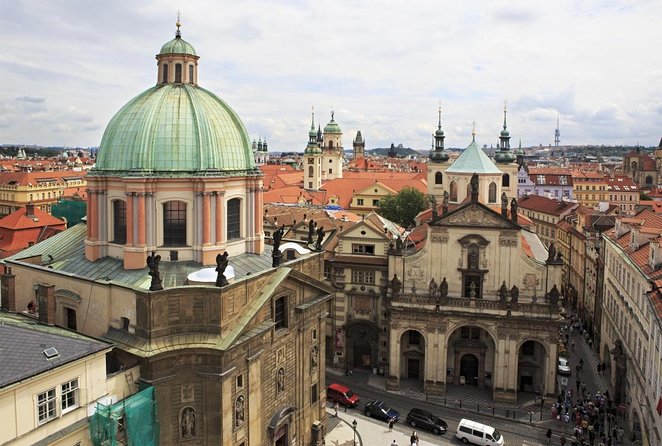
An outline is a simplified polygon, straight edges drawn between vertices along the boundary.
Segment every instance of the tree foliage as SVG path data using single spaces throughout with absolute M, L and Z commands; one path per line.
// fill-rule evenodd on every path
M 416 189 L 409 187 L 405 187 L 395 195 L 390 194 L 380 200 L 377 211 L 379 215 L 400 225 L 406 228 L 413 224 L 416 215 L 429 207 L 429 201 L 427 196 Z

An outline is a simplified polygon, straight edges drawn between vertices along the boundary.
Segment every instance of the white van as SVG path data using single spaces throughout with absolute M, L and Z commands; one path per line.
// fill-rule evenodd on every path
M 480 423 L 466 419 L 462 419 L 459 423 L 457 428 L 456 437 L 466 444 L 471 443 L 482 446 L 502 446 L 504 442 L 503 436 L 493 427 Z

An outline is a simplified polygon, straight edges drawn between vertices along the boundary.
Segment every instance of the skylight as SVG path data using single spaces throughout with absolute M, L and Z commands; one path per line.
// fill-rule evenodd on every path
M 43 350 L 43 354 L 45 355 L 47 359 L 52 359 L 59 356 L 59 353 L 56 348 L 52 347 Z

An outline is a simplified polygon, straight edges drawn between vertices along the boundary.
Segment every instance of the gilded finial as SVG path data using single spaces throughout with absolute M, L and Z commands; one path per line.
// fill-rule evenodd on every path
M 177 16 L 177 20 L 176 25 L 177 29 L 176 33 L 176 37 L 180 37 L 181 35 L 180 29 L 181 25 L 181 13 L 178 9 Z
M 475 142 L 476 130 L 476 125 L 475 121 L 473 121 L 472 132 L 472 136 L 473 142 Z

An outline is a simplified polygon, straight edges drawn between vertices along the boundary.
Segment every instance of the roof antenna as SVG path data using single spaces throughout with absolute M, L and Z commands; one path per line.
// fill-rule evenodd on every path
M 177 27 L 176 36 L 177 38 L 181 38 L 181 33 L 180 29 L 181 25 L 181 13 L 178 9 L 177 15 L 177 19 L 176 26 Z

